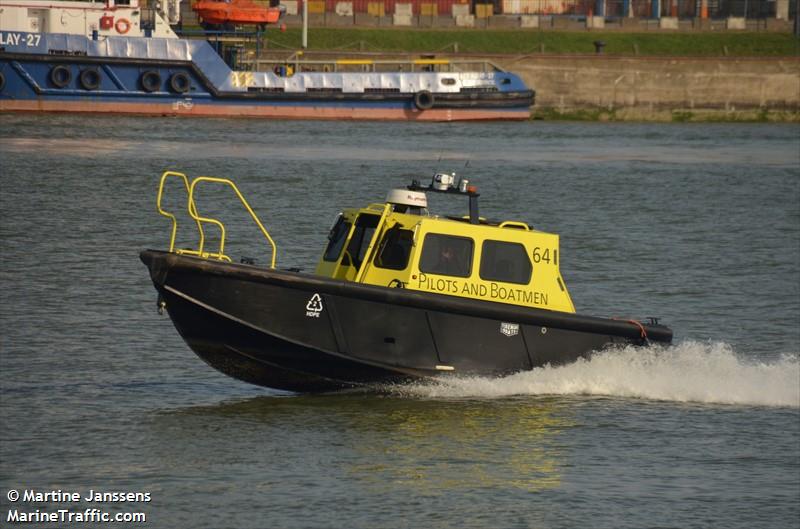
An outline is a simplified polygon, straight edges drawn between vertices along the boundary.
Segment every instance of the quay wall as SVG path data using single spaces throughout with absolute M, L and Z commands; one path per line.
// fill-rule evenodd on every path
M 739 112 L 780 114 L 786 120 L 797 121 L 800 113 L 800 57 L 780 58 L 678 58 L 582 56 L 530 55 L 518 57 L 491 58 L 496 64 L 521 76 L 528 85 L 536 89 L 536 111 L 551 109 L 556 112 L 593 111 L 611 112 L 618 118 L 655 119 L 659 116 L 711 112 L 722 116 Z

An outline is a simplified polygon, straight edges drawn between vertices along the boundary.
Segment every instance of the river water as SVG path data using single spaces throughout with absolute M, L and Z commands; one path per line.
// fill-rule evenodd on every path
M 100 509 L 111 514 L 144 512 L 149 527 L 392 528 L 443 528 L 800 527 L 800 129 L 795 125 L 532 123 L 450 124 L 299 122 L 148 118 L 0 115 L 0 526 L 15 512 Z M 494 379 L 463 379 L 362 392 L 309 396 L 282 393 L 241 383 L 211 370 L 186 347 L 167 317 L 156 314 L 155 293 L 137 252 L 168 245 L 169 222 L 154 211 L 158 177 L 164 169 L 234 178 L 278 243 L 278 266 L 312 269 L 339 208 L 382 200 L 387 190 L 447 169 L 471 179 L 480 189 L 483 215 L 522 220 L 561 236 L 562 272 L 579 312 L 618 317 L 658 316 L 675 330 L 675 344 L 669 348 L 612 350 L 585 362 Z M 198 201 L 204 213 L 228 215 L 230 256 L 246 255 L 266 264 L 270 253 L 230 197 L 209 188 Z M 146 492 L 150 501 L 25 501 L 24 492 Z M 458 214 L 466 204 L 434 203 L 433 208 Z M 179 225 L 179 244 L 195 242 L 186 223 Z M 165 202 L 179 207 L 179 187 L 168 187 Z

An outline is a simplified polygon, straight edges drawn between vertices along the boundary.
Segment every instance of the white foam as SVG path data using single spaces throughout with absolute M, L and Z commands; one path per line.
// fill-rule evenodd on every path
M 462 398 L 467 397 L 490 398 L 524 395 L 595 395 L 683 402 L 794 407 L 800 407 L 800 364 L 797 354 L 787 354 L 774 361 L 763 362 L 742 358 L 725 343 L 701 343 L 688 341 L 669 347 L 634 348 L 629 347 L 607 351 L 569 365 L 557 367 L 547 366 L 501 378 L 465 377 L 444 378 L 435 382 L 399 387 L 390 391 L 418 397 Z

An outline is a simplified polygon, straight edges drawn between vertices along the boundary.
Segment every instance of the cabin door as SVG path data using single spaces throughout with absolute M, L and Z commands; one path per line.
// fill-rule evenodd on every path
M 345 251 L 341 259 L 339 267 L 336 272 L 335 277 L 341 279 L 353 281 L 364 264 L 365 255 L 372 242 L 376 234 L 376 229 L 381 216 L 369 214 L 361 214 L 357 219 Z

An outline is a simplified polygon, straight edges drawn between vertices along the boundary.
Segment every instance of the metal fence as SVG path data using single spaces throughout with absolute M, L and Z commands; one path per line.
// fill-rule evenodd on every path
M 464 12 L 480 16 L 488 16 L 500 14 L 513 15 L 531 14 L 538 15 L 590 16 L 655 18 L 661 17 L 697 18 L 702 16 L 702 0 L 343 0 L 298 0 L 298 10 L 302 10 L 303 1 L 308 1 L 309 13 L 330 13 L 351 14 L 366 13 L 376 16 L 391 16 L 395 14 L 407 14 L 417 16 L 449 16 Z M 707 18 L 745 17 L 752 19 L 762 19 L 774 17 L 776 13 L 776 0 L 706 0 Z M 793 18 L 797 10 L 796 1 L 790 1 L 790 14 Z M 348 13 L 341 13 L 344 8 Z
M 668 17 L 691 18 L 701 17 L 702 0 L 568 0 L 564 1 L 548 0 L 501 0 L 499 13 L 510 14 L 581 15 L 585 16 L 598 15 L 609 17 L 631 17 L 648 18 Z M 745 17 L 750 18 L 769 18 L 775 16 L 776 4 L 775 0 L 707 0 L 707 17 L 712 18 Z

